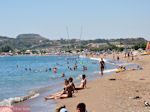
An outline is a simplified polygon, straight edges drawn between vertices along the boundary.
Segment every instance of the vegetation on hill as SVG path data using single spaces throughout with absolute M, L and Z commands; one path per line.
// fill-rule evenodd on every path
M 142 48 L 144 49 L 146 45 L 145 45 L 147 41 L 143 38 L 136 38 L 118 39 L 103 39 L 87 40 L 69 39 L 51 40 L 48 39 L 43 37 L 38 34 L 20 34 L 15 38 L 11 38 L 4 36 L 0 36 L 0 52 L 5 52 L 9 50 L 13 50 L 30 49 L 36 49 L 51 48 L 55 48 L 70 49 L 84 49 L 86 48 L 92 50 L 106 50 L 108 49 L 113 50 L 111 49 L 121 50 L 125 47 L 126 48 L 133 48 L 135 49 Z M 96 45 L 96 44 L 101 45 L 101 46 L 97 48 L 95 47 L 90 46 L 91 44 Z M 118 45 L 125 45 L 119 47 Z

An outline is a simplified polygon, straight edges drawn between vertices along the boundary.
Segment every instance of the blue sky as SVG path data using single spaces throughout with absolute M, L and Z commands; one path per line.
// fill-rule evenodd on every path
M 16 37 L 18 34 L 25 33 L 37 33 L 41 35 L 50 39 L 54 39 L 67 38 L 66 27 L 68 27 L 69 33 L 70 38 L 75 38 L 80 39 L 81 26 L 83 31 L 82 39 L 106 38 L 106 39 L 113 38 L 120 38 L 139 37 L 143 37 L 150 40 L 150 0 L 0 0 L 0 35 L 12 37 Z

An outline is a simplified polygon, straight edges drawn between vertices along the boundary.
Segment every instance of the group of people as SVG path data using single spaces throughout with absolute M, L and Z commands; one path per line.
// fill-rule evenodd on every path
M 67 80 L 66 78 L 64 81 L 65 86 L 64 86 L 63 90 L 55 94 L 50 94 L 50 96 L 48 97 L 45 96 L 44 98 L 46 101 L 49 100 L 53 99 L 62 98 L 60 99 L 72 97 L 72 95 L 74 92 L 75 91 L 76 91 L 86 88 L 86 83 L 87 83 L 86 79 L 86 75 L 84 73 L 82 76 L 81 84 L 79 86 L 75 87 L 75 84 L 73 82 L 73 78 L 71 77 Z

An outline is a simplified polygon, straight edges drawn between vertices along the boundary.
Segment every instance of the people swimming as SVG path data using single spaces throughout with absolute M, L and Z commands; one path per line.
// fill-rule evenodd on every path
M 54 74 L 55 73 L 57 73 L 57 68 L 55 66 L 53 69 Z
M 64 72 L 61 76 L 61 77 L 65 77 L 65 76 Z
M 31 68 L 29 68 L 29 71 L 31 71 Z
M 47 72 L 47 68 L 45 68 L 45 72 Z
M 83 89 L 87 87 L 86 84 L 87 83 L 86 79 L 86 75 L 84 73 L 82 76 L 81 84 L 77 87 L 75 87 L 75 90 L 79 90 Z
M 49 71 L 51 71 L 51 67 L 50 66 Z
M 83 71 L 86 71 L 87 69 L 87 67 L 83 65 L 82 67 Z
M 71 72 L 72 70 L 72 69 L 69 65 L 68 68 Z
M 75 64 L 74 67 L 74 71 L 77 70 L 77 64 Z
M 27 68 L 25 68 L 25 71 L 27 71 Z

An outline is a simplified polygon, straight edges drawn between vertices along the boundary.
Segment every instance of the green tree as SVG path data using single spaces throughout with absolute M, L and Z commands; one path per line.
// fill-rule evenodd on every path
M 1 47 L 0 48 L 0 52 L 6 52 L 13 51 L 13 50 L 10 46 L 6 44 L 7 45 L 5 45 Z

